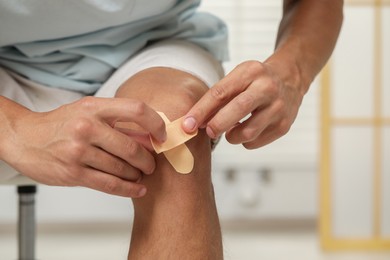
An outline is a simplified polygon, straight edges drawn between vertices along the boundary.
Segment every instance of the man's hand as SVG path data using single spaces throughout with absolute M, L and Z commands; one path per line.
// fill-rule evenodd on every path
M 206 127 L 207 134 L 212 138 L 216 138 L 225 132 L 227 140 L 233 144 L 242 144 L 248 149 L 254 149 L 265 145 L 273 141 L 287 133 L 295 119 L 300 105 L 303 98 L 303 94 L 297 86 L 291 86 L 282 80 L 274 67 L 269 64 L 256 61 L 248 61 L 239 65 L 224 78 L 210 89 L 193 107 L 187 114 L 186 119 L 183 123 L 183 129 L 189 133 L 200 127 Z
M 242 143 L 248 149 L 258 148 L 275 140 L 286 133 L 295 119 L 304 95 L 308 90 L 311 83 L 329 58 L 335 45 L 341 27 L 343 16 L 343 0 L 283 0 L 283 16 L 280 24 L 274 53 L 263 63 L 250 61 L 241 64 L 212 88 L 207 93 L 187 114 L 187 119 L 183 124 L 183 129 L 187 132 L 191 132 L 200 126 L 206 126 L 207 132 L 210 137 L 214 138 L 225 132 L 228 141 L 234 144 Z M 241 123 L 238 122 L 249 115 L 248 119 Z
M 43 113 L 37 113 L 24 109 L 15 109 L 22 111 L 5 125 L 7 139 L 4 143 L 7 151 L 3 156 L 5 161 L 24 175 L 44 184 L 64 186 L 83 186 L 111 194 L 135 198 L 143 196 L 146 191 L 145 187 L 137 182 L 143 174 L 151 174 L 155 168 L 155 161 L 151 153 L 140 144 L 139 136 L 132 137 L 113 128 L 116 122 L 132 122 L 140 126 L 157 140 L 164 141 L 166 135 L 164 122 L 156 112 L 142 102 L 129 99 L 108 99 L 88 97 L 49 112 Z

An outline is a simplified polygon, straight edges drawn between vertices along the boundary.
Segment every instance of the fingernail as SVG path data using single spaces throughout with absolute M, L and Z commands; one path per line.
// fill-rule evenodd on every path
M 209 137 L 214 139 L 217 138 L 217 137 L 214 132 L 210 127 L 207 127 L 206 130 L 206 132 Z
M 191 117 L 188 117 L 187 119 L 186 117 L 183 123 L 183 127 L 187 130 L 190 131 L 194 131 L 196 127 L 196 122 L 195 118 Z
M 141 197 L 145 195 L 147 190 L 145 189 L 147 188 L 140 188 L 142 189 L 138 192 L 138 196 Z

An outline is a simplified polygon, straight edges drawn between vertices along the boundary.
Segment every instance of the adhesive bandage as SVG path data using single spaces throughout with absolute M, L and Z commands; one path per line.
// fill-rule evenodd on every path
M 192 134 L 188 134 L 184 132 L 181 126 L 184 117 L 179 118 L 172 122 L 168 119 L 164 113 L 158 112 L 164 121 L 166 125 L 167 139 L 164 143 L 160 143 L 155 140 L 151 137 L 151 142 L 157 154 L 163 152 L 165 156 L 170 163 L 176 171 L 182 174 L 187 174 L 191 172 L 194 166 L 194 158 L 191 152 L 185 144 L 185 142 L 197 135 L 197 131 Z

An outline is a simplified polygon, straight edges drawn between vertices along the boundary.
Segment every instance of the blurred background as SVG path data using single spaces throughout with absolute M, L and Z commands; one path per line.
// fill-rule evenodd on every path
M 225 258 L 229 260 L 280 259 L 390 259 L 390 1 L 351 0 L 345 2 L 345 15 L 343 28 L 338 45 L 329 64 L 314 82 L 302 105 L 298 118 L 289 133 L 278 141 L 255 151 L 247 151 L 243 147 L 229 145 L 224 139 L 213 154 L 213 174 L 217 203 L 224 234 Z M 37 191 L 37 218 L 38 224 L 37 255 L 39 259 L 124 259 L 127 253 L 132 217 L 132 208 L 129 200 L 81 188 L 69 188 L 49 187 L 40 185 Z M 230 30 L 231 60 L 224 65 L 227 72 L 242 61 L 253 59 L 264 60 L 272 53 L 281 11 L 282 1 L 270 0 L 214 0 L 204 2 L 201 8 L 205 11 L 214 13 L 226 21 Z M 0 259 L 16 259 L 16 246 L 17 195 L 14 186 L 0 186 Z

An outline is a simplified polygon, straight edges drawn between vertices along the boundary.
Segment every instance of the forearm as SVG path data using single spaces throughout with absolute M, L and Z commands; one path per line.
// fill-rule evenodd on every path
M 279 68 L 280 77 L 291 85 L 298 86 L 302 94 L 306 93 L 311 82 L 325 64 L 333 51 L 341 27 L 343 16 L 342 12 L 343 0 L 284 0 L 283 17 L 279 29 L 276 45 L 275 53 L 265 62 Z

